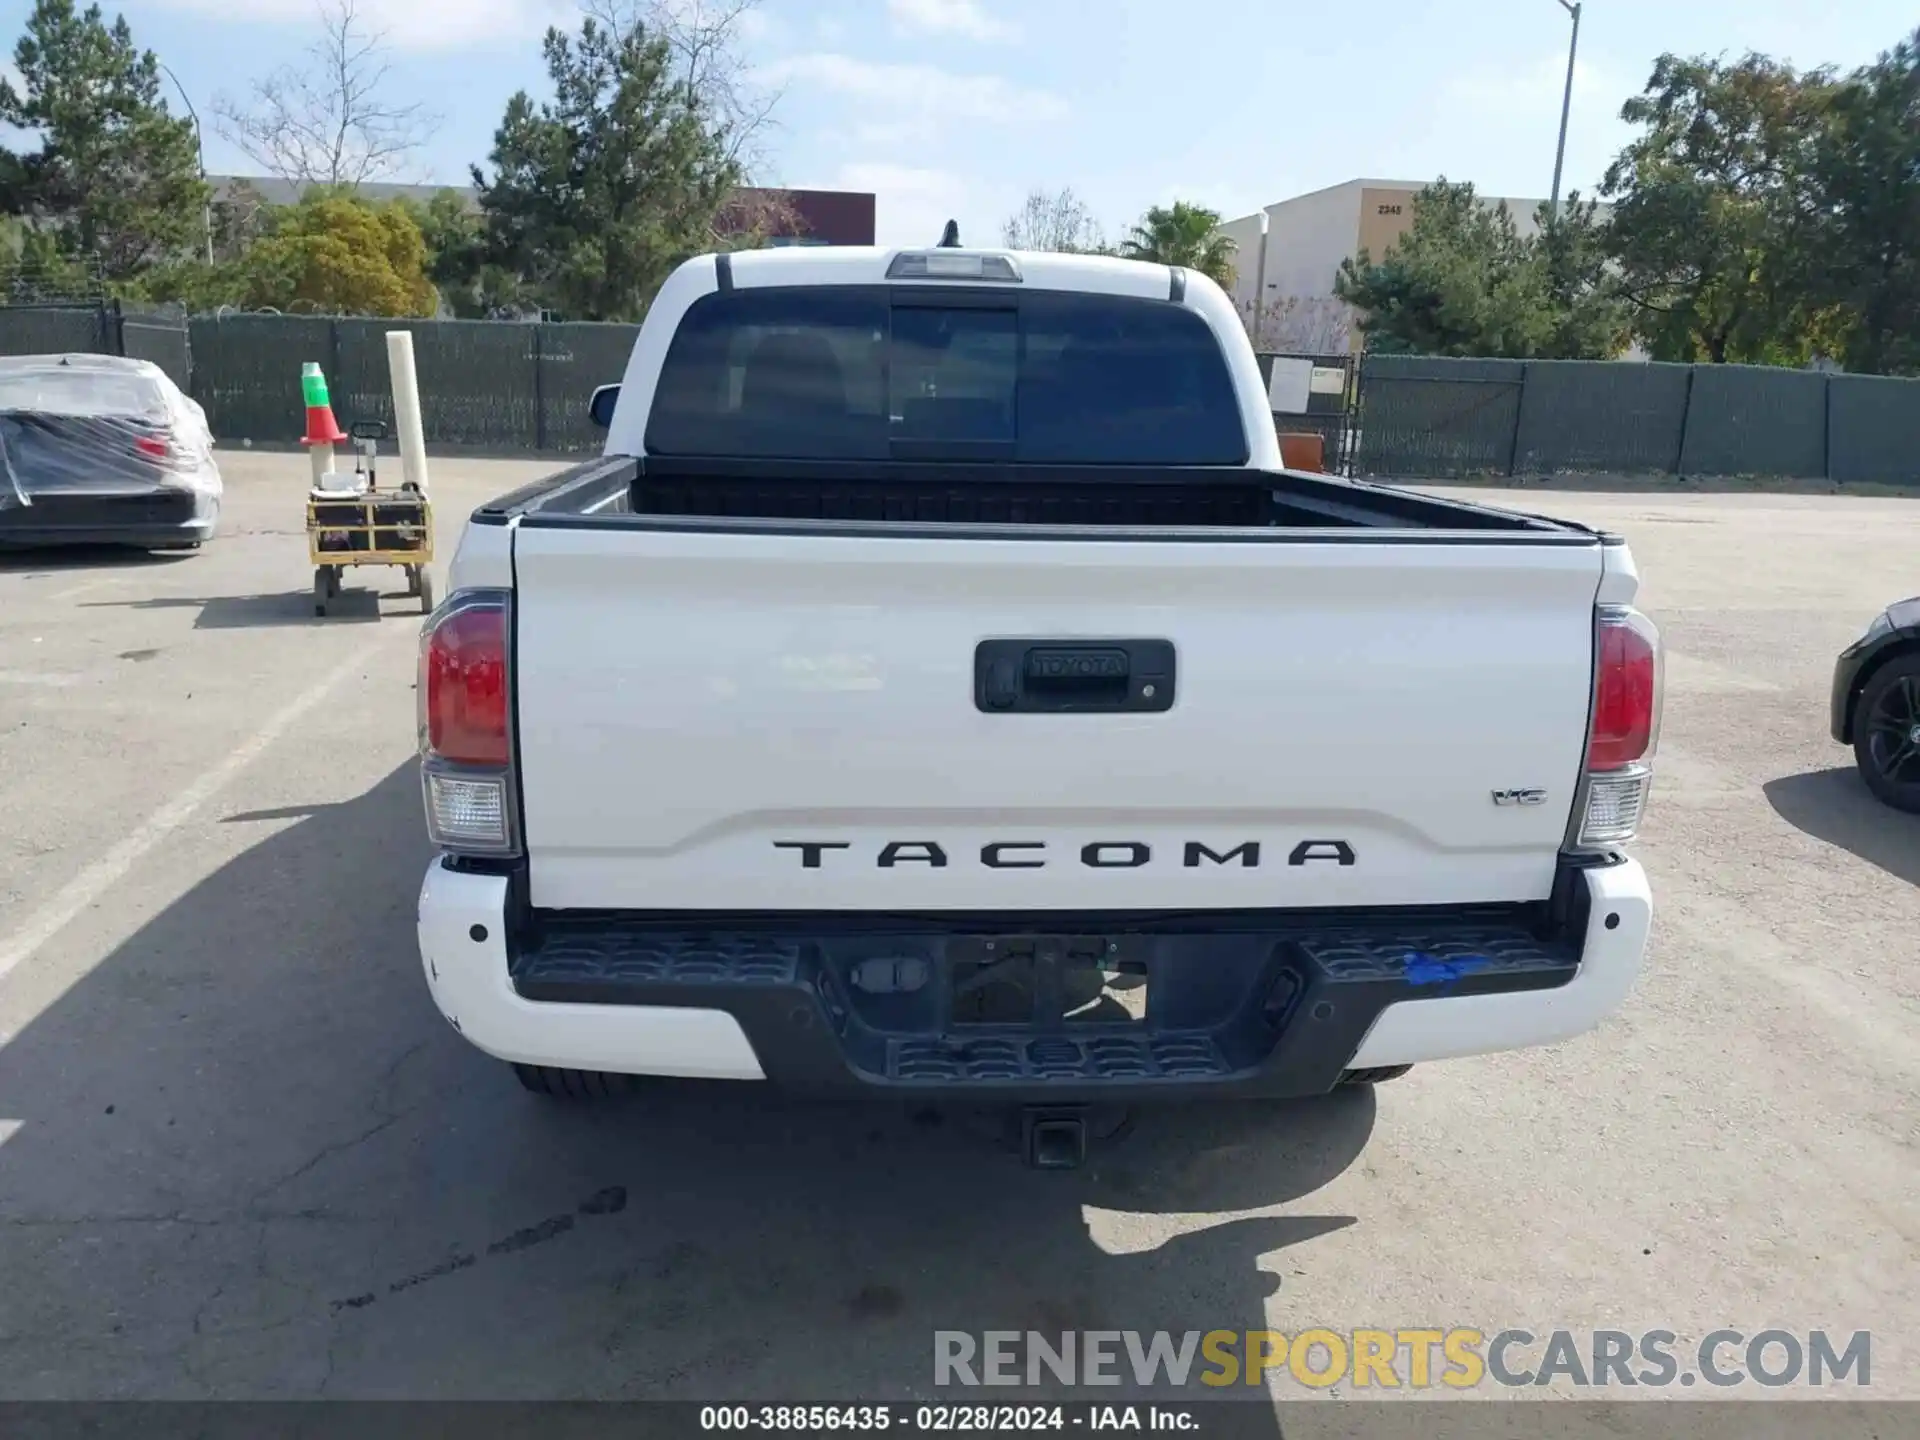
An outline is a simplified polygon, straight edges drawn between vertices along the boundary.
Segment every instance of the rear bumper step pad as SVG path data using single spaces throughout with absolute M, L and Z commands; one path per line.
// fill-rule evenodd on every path
M 1534 933 L 1540 917 L 1507 910 L 1316 923 L 1251 914 L 1143 923 L 1134 918 L 1012 933 L 962 921 L 918 922 L 891 930 L 866 921 L 835 931 L 832 916 L 767 922 L 754 928 L 688 929 L 684 923 L 627 916 L 537 919 L 510 954 L 511 986 L 526 1001 L 603 1006 L 676 1006 L 728 1012 L 740 1024 L 769 1079 L 806 1090 L 856 1089 L 1057 1101 L 1184 1089 L 1277 1096 L 1325 1093 L 1337 1084 L 1381 1010 L 1399 1002 L 1557 988 L 1579 969 L 1577 943 Z

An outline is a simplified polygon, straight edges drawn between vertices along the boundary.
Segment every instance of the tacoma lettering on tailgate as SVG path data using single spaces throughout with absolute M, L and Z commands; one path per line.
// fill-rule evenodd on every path
M 1089 868 L 1136 869 L 1154 863 L 1154 847 L 1139 841 L 1094 841 L 1079 847 L 1078 863 Z M 1254 869 L 1262 865 L 1262 844 L 1255 840 L 1216 850 L 1204 842 L 1187 841 L 1177 854 L 1183 868 L 1236 865 Z M 1034 869 L 1048 866 L 1051 849 L 1044 841 L 987 842 L 978 852 L 978 864 L 995 869 Z M 935 841 L 889 841 L 877 847 L 873 863 L 879 868 L 895 868 L 908 865 L 947 868 L 950 863 L 947 847 Z M 1321 861 L 1350 867 L 1358 862 L 1351 844 L 1335 838 L 1298 841 L 1287 854 L 1286 865 L 1297 867 Z M 802 869 L 823 869 L 829 855 L 854 849 L 852 842 L 787 840 L 771 842 L 776 850 L 798 852 Z M 1163 854 L 1161 864 L 1173 863 Z

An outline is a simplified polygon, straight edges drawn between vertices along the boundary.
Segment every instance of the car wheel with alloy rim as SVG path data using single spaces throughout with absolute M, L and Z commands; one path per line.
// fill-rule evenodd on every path
M 1858 768 L 1869 789 L 1882 801 L 1901 810 L 1920 813 L 1920 653 L 1909 653 L 1894 659 L 1871 675 L 1860 696 L 1854 727 L 1854 746 Z

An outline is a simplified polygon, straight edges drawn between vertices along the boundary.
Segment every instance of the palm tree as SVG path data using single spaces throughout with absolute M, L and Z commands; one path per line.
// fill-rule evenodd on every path
M 1121 242 L 1120 252 L 1124 257 L 1191 269 L 1204 274 L 1226 288 L 1233 285 L 1235 242 L 1217 232 L 1221 217 L 1216 211 L 1175 200 L 1171 207 L 1152 206 Z

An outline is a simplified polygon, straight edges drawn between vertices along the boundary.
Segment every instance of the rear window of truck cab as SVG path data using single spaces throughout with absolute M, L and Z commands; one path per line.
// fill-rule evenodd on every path
M 1172 302 L 1076 293 L 956 294 L 938 287 L 811 287 L 733 289 L 704 297 L 687 310 L 669 347 L 646 428 L 646 452 L 663 456 L 873 460 L 893 458 L 999 458 L 1037 464 L 1161 465 L 1244 465 L 1249 453 L 1226 360 L 1205 320 Z

